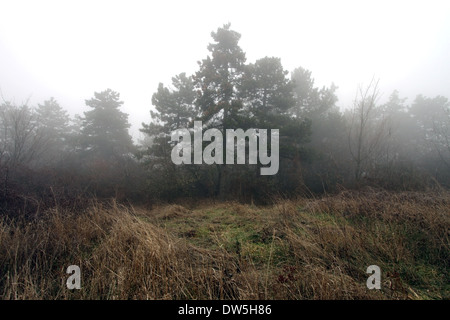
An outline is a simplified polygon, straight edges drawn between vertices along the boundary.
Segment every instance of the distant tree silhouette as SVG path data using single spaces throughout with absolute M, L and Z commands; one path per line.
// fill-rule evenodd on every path
M 84 118 L 82 118 L 81 139 L 81 145 L 86 153 L 107 159 L 109 157 L 119 157 L 133 150 L 133 144 L 132 139 L 128 132 L 130 125 L 128 121 L 128 114 L 119 110 L 123 103 L 119 98 L 119 93 L 108 89 L 99 93 L 95 92 L 94 97 L 86 101 L 86 105 L 93 109 L 84 113 Z

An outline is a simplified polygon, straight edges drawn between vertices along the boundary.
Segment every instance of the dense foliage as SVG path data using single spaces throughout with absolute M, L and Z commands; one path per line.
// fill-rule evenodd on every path
M 8 203 L 25 202 L 24 198 L 32 198 L 36 201 L 54 199 L 56 195 L 68 201 L 84 196 L 115 197 L 132 201 L 172 200 L 183 197 L 232 199 L 244 201 L 266 202 L 274 196 L 285 196 L 327 193 L 344 188 L 356 188 L 367 184 L 391 190 L 420 190 L 435 186 L 450 187 L 450 105 L 447 98 L 440 96 L 432 98 L 419 95 L 410 104 L 397 90 L 393 92 L 386 103 L 379 104 L 378 82 L 373 79 L 367 86 L 359 88 L 353 105 L 338 107 L 337 86 L 316 87 L 311 71 L 299 67 L 290 72 L 284 68 L 279 57 L 264 57 L 253 62 L 247 62 L 245 51 L 239 46 L 240 35 L 227 24 L 211 33 L 212 41 L 208 46 L 209 55 L 198 63 L 198 69 L 192 76 L 183 72 L 173 77 L 170 85 L 160 83 L 152 97 L 152 106 L 148 106 L 152 122 L 142 124 L 141 131 L 147 136 L 143 141 L 133 142 L 129 132 L 128 115 L 119 109 L 123 106 L 119 93 L 109 89 L 96 93 L 85 102 L 89 110 L 82 116 L 70 117 L 53 97 L 35 107 L 3 101 L 0 107 L 0 189 L 3 210 L 8 211 Z M 278 129 L 280 133 L 280 167 L 276 176 L 259 175 L 260 164 L 231 165 L 215 164 L 175 165 L 170 158 L 173 145 L 170 134 L 176 129 L 193 130 L 194 121 L 202 121 L 203 130 L 214 128 L 225 134 L 226 129 Z

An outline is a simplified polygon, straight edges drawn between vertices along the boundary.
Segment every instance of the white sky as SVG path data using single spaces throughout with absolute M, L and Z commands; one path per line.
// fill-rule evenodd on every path
M 122 110 L 130 114 L 133 136 L 137 138 L 141 122 L 150 122 L 151 95 L 156 91 L 159 81 L 169 86 L 171 77 L 182 72 L 191 74 L 197 70 L 197 61 L 205 58 L 208 53 L 206 47 L 212 40 L 209 34 L 227 22 L 242 35 L 240 45 L 247 55 L 248 62 L 267 56 L 280 57 L 283 65 L 289 71 L 301 66 L 310 70 L 318 86 L 329 86 L 333 81 L 338 87 L 339 105 L 343 108 L 351 105 L 358 84 L 369 82 L 373 76 L 380 79 L 380 88 L 384 101 L 395 88 L 411 102 L 418 93 L 428 96 L 444 95 L 450 99 L 450 1 L 402 1 L 396 0 L 378 1 L 316 1 L 266 1 L 258 0 L 190 1 L 151 0 L 98 1 L 0 0 L 0 89 L 4 98 L 19 103 L 29 98 L 32 106 L 54 96 L 71 115 L 88 110 L 83 101 L 92 97 L 94 93 L 110 88 L 119 92 L 124 103 Z

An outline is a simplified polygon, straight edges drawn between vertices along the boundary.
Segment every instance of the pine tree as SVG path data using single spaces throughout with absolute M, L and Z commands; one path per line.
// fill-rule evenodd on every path
M 143 123 L 140 131 L 146 134 L 151 143 L 140 153 L 144 158 L 145 163 L 149 169 L 148 177 L 156 188 L 150 188 L 149 192 L 154 196 L 169 198 L 177 194 L 180 195 L 184 192 L 184 194 L 192 190 L 190 175 L 184 166 L 177 166 L 171 162 L 171 152 L 174 142 L 171 142 L 171 135 L 172 131 L 183 128 L 191 128 L 196 117 L 196 112 L 194 104 L 195 96 L 194 85 L 191 77 L 183 73 L 172 78 L 172 85 L 173 89 L 167 87 L 160 83 L 157 90 L 152 97 L 152 103 L 156 111 L 150 111 L 152 122 L 148 124 Z
M 215 43 L 208 44 L 208 49 L 211 55 L 198 64 L 200 68 L 194 77 L 195 84 L 197 91 L 196 106 L 201 112 L 201 119 L 210 127 L 215 127 L 220 129 L 236 127 L 239 121 L 238 119 L 239 113 L 242 107 L 242 102 L 239 96 L 239 89 L 242 79 L 246 59 L 245 54 L 238 44 L 241 36 L 239 33 L 230 29 L 230 24 L 226 24 L 215 32 L 210 33 Z
M 281 117 L 287 119 L 289 116 L 288 111 L 295 103 L 292 90 L 293 86 L 291 82 L 287 77 L 288 71 L 284 70 L 280 58 L 270 57 L 266 57 L 256 61 L 254 64 L 250 64 L 245 67 L 244 80 L 242 81 L 241 96 L 245 102 L 245 106 L 249 113 L 249 117 L 254 118 L 257 126 L 260 128 L 271 128 L 280 124 L 276 121 Z
M 209 44 L 207 48 L 211 55 L 199 62 L 199 69 L 194 76 L 194 81 L 197 94 L 195 104 L 200 114 L 200 118 L 206 128 L 215 128 L 220 130 L 224 135 L 226 129 L 238 128 L 242 128 L 246 118 L 242 115 L 243 105 L 239 91 L 241 86 L 244 70 L 246 58 L 244 52 L 239 45 L 239 41 L 241 37 L 239 33 L 230 29 L 230 24 L 226 24 L 222 28 L 218 28 L 216 32 L 211 33 L 214 42 Z M 217 195 L 223 195 L 225 191 L 224 188 L 225 181 L 224 177 L 228 175 L 225 171 L 225 165 L 216 165 L 213 176 L 217 176 L 214 193 Z M 225 155 L 225 143 L 223 153 Z
M 91 154 L 105 158 L 122 156 L 127 153 L 132 151 L 133 145 L 132 139 L 128 132 L 130 125 L 128 122 L 128 114 L 122 112 L 119 108 L 122 106 L 123 102 L 119 100 L 119 93 L 115 92 L 109 89 L 99 93 L 95 92 L 93 98 L 86 101 L 86 105 L 93 109 L 85 112 L 82 124 L 81 135 L 81 142 L 84 150 Z
M 45 101 L 36 108 L 36 113 L 39 130 L 48 138 L 53 147 L 64 148 L 63 143 L 67 140 L 67 136 L 69 131 L 69 126 L 70 118 L 66 110 L 63 109 L 55 99 L 52 96 L 50 99 Z
M 163 83 L 159 84 L 157 91 L 152 97 L 152 102 L 155 107 L 155 111 L 150 111 L 151 116 L 153 121 L 149 124 L 142 123 L 143 128 L 139 130 L 145 133 L 152 138 L 152 146 L 146 152 L 146 154 L 152 156 L 154 160 L 159 158 L 165 161 L 170 157 L 170 136 L 172 131 L 181 128 L 188 128 L 192 123 L 196 116 L 196 112 L 194 106 L 195 92 L 192 77 L 188 77 L 184 72 L 172 78 L 172 83 L 174 90 L 165 87 Z

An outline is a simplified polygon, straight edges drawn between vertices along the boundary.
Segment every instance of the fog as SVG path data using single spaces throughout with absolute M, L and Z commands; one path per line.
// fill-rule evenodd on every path
M 285 69 L 291 71 L 298 67 L 310 70 L 317 86 L 330 86 L 331 82 L 337 86 L 338 106 L 343 109 L 351 107 L 359 84 L 367 84 L 374 77 L 379 79 L 380 101 L 384 103 L 395 88 L 411 102 L 417 94 L 433 97 L 439 95 L 450 96 L 450 36 L 450 3 L 446 1 L 229 1 L 225 2 L 191 1 L 2 1 L 0 16 L 0 89 L 4 99 L 19 102 L 29 99 L 29 105 L 35 105 L 53 96 L 71 115 L 81 114 L 88 109 L 83 101 L 92 97 L 94 92 L 110 88 L 119 92 L 124 103 L 122 110 L 129 114 L 134 140 L 140 136 L 141 123 L 150 121 L 151 98 L 160 81 L 169 86 L 171 77 L 181 72 L 192 74 L 197 70 L 197 62 L 208 55 L 207 46 L 211 41 L 210 33 L 227 22 L 242 35 L 240 45 L 246 53 L 248 63 L 266 56 L 279 57 Z
M 279 315 L 287 306 L 271 305 L 278 300 L 364 300 L 368 299 L 449 300 L 450 255 L 450 1 L 151 1 L 48 1 L 0 1 L 0 300 L 17 299 L 209 300 L 268 300 L 270 304 L 231 305 L 248 308 L 241 314 Z M 201 310 L 177 301 L 171 306 L 164 303 L 165 313 L 193 314 Z

